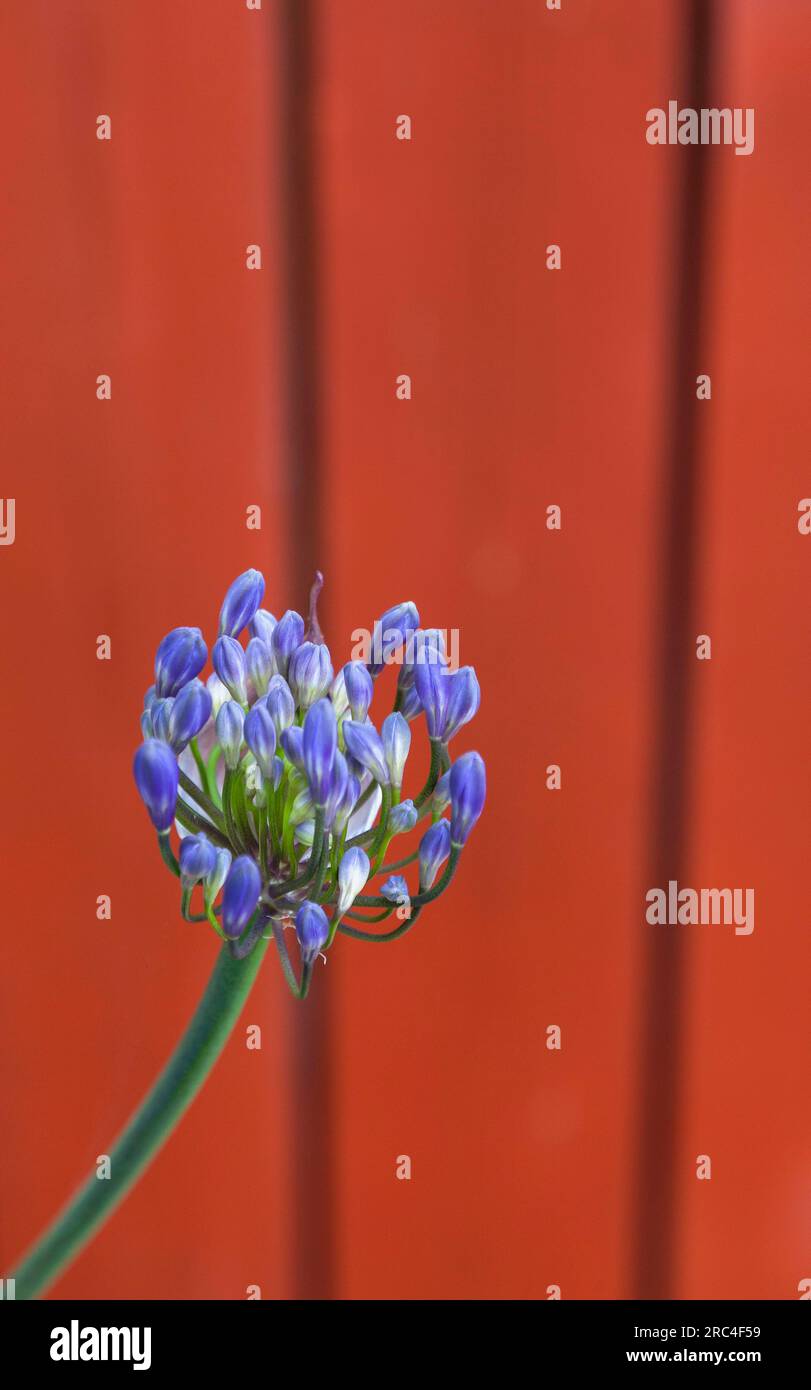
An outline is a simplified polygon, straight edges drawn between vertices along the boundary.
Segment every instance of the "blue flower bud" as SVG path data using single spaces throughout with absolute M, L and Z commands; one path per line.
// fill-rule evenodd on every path
M 360 766 L 370 773 L 373 778 L 382 785 L 389 785 L 390 776 L 383 743 L 375 728 L 370 724 L 361 725 L 345 719 L 343 726 L 343 733 L 347 751 Z
M 475 716 L 480 706 L 480 688 L 473 667 L 463 667 L 448 676 L 449 685 L 444 724 L 441 736 L 444 743 L 449 742 L 462 726 Z
M 394 835 L 407 832 L 413 829 L 418 819 L 418 812 L 412 800 L 407 799 L 392 808 L 389 816 L 388 829 Z
M 247 672 L 243 648 L 235 638 L 225 635 L 217 639 L 212 650 L 212 661 L 218 677 L 226 687 L 234 700 L 244 705 L 247 701 Z
M 357 723 L 364 723 L 373 695 L 373 681 L 366 664 L 357 660 L 346 664 L 343 669 L 344 683 L 348 702 L 353 720 Z
M 291 655 L 303 640 L 304 630 L 304 620 L 298 613 L 292 610 L 288 610 L 277 623 L 273 631 L 271 643 L 277 670 L 281 675 L 286 676 Z
M 150 711 L 157 697 L 156 687 L 154 684 L 149 687 L 145 693 L 143 707 L 144 711 Z
M 214 866 L 206 877 L 204 883 L 205 896 L 209 903 L 213 902 L 224 883 L 230 868 L 232 860 L 232 854 L 226 847 L 217 847 Z
M 149 709 L 144 709 L 140 717 L 140 726 L 143 739 L 154 738 L 154 732 L 151 713 Z
M 442 819 L 435 823 L 422 838 L 419 849 L 420 890 L 432 888 L 439 869 L 450 853 L 451 843 L 450 825 L 447 820 Z
M 419 614 L 413 602 L 407 602 L 395 606 L 385 612 L 375 625 L 372 634 L 370 672 L 375 678 L 393 654 L 404 645 L 408 638 L 419 626 Z
M 407 691 L 414 688 L 415 667 L 420 664 L 431 664 L 446 666 L 447 662 L 443 632 L 437 629 L 420 629 L 412 634 L 407 643 L 403 662 L 398 678 L 398 686 L 402 699 Z
M 181 882 L 184 888 L 189 889 L 215 871 L 217 864 L 217 855 L 215 847 L 203 833 L 185 836 L 181 841 L 179 855 Z
M 343 668 L 337 672 L 332 684 L 329 694 L 338 721 L 349 711 L 349 704 L 345 685 Z
M 226 766 L 231 771 L 235 770 L 239 762 L 243 739 L 245 715 L 240 705 L 234 701 L 227 701 L 220 710 L 215 721 L 218 742 L 222 748 Z
M 444 728 L 449 690 L 449 674 L 443 666 L 432 663 L 422 663 L 415 666 L 414 677 L 415 688 L 425 713 L 429 736 L 433 739 L 441 739 Z
M 382 741 L 392 786 L 398 789 L 402 786 L 404 768 L 411 742 L 411 730 L 404 716 L 397 711 L 387 716 L 381 728 Z
M 486 797 L 486 779 L 484 762 L 478 752 L 471 751 L 464 754 L 454 763 L 450 771 L 451 819 L 451 839 L 454 846 L 464 845 L 471 830 L 481 814 Z
M 390 901 L 399 905 L 406 905 L 410 900 L 410 893 L 405 878 L 399 874 L 394 874 L 389 877 L 380 888 L 380 895 Z
M 210 718 L 212 709 L 212 700 L 208 689 L 199 679 L 195 678 L 184 686 L 175 699 L 169 714 L 167 729 L 168 741 L 176 752 L 180 752 L 203 728 Z
M 268 647 L 272 647 L 272 635 L 277 621 L 274 615 L 265 609 L 259 608 L 248 625 L 248 629 L 251 636 L 261 639 Z
M 266 706 L 254 706 L 245 718 L 244 727 L 244 735 L 246 743 L 254 755 L 263 775 L 269 778 L 273 775 L 272 766 L 276 748 L 276 735 L 273 722 Z
M 168 832 L 174 819 L 178 789 L 178 770 L 176 757 L 166 743 L 156 739 L 149 739 L 137 749 L 134 760 L 134 775 L 139 793 L 146 806 L 153 824 L 159 832 Z
M 306 900 L 298 910 L 295 918 L 296 930 L 303 962 L 309 965 L 314 961 L 329 937 L 329 922 L 323 909 L 318 905 Z
M 265 694 L 274 671 L 272 650 L 261 638 L 252 638 L 248 643 L 245 655 L 246 668 L 248 676 L 252 682 L 257 696 L 261 696 Z
M 265 703 L 273 722 L 278 737 L 294 723 L 296 710 L 292 694 L 285 678 L 277 674 L 272 677 L 268 686 Z
M 337 902 L 336 911 L 340 916 L 347 912 L 357 896 L 363 889 L 369 877 L 370 871 L 370 861 L 365 851 L 359 847 L 352 847 L 343 855 L 338 872 L 338 882 L 339 892 Z
M 281 781 L 284 771 L 284 761 L 277 755 L 273 760 L 270 779 L 273 791 L 277 791 Z
M 432 795 L 431 806 L 432 815 L 441 815 L 450 804 L 450 771 L 448 771 L 437 782 Z
M 280 742 L 285 754 L 294 767 L 303 772 L 305 767 L 303 741 L 303 729 L 299 726 L 294 725 L 282 731 Z
M 360 783 L 357 778 L 350 774 L 347 779 L 346 785 L 339 803 L 333 813 L 331 825 L 334 834 L 341 834 L 348 823 L 361 793 Z
M 254 617 L 264 596 L 265 580 L 259 571 L 251 569 L 241 575 L 232 583 L 227 592 L 220 611 L 219 624 L 219 634 L 236 638 Z
M 233 861 L 225 881 L 221 918 L 223 930 L 228 937 L 235 938 L 241 935 L 251 918 L 257 906 L 261 890 L 261 878 L 259 870 L 253 859 L 246 855 L 241 855 Z
M 158 698 L 153 704 L 151 712 L 152 725 L 154 737 L 164 742 L 169 742 L 169 721 L 174 703 L 174 697 Z
M 200 673 L 207 659 L 207 649 L 199 628 L 182 627 L 173 630 L 162 640 L 157 649 L 155 669 L 156 681 L 156 694 L 161 697 L 174 696 L 181 687 Z
M 291 690 L 300 708 L 305 711 L 327 694 L 333 679 L 333 670 L 328 648 L 322 643 L 302 642 L 291 655 L 288 668 L 288 679 Z
M 231 698 L 228 691 L 216 673 L 212 673 L 207 679 L 206 684 L 212 699 L 212 715 L 215 719 L 223 705 Z
M 332 782 L 325 810 L 325 824 L 327 828 L 332 828 L 336 814 L 341 810 L 349 775 L 346 759 L 339 751 L 335 756 L 332 775 Z
M 410 721 L 423 711 L 423 706 L 415 685 L 413 684 L 400 693 L 399 708 L 405 719 Z
M 329 699 L 323 698 L 315 703 L 308 711 L 303 726 L 303 757 L 305 771 L 316 807 L 323 810 L 326 806 L 332 785 L 334 763 L 338 751 L 337 740 L 337 722 L 333 707 Z

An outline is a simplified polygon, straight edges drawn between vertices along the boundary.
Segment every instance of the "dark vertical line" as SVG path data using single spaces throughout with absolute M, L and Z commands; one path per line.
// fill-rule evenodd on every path
M 701 359 L 706 301 L 709 161 L 707 148 L 698 146 L 671 151 L 681 167 L 672 287 L 673 356 L 671 360 L 662 528 L 655 704 L 658 719 L 652 773 L 648 887 L 665 887 L 684 867 L 686 849 L 688 773 L 692 742 L 692 702 L 695 655 L 695 598 L 699 543 L 698 510 L 699 411 L 709 407 L 696 400 L 696 376 L 707 368 Z M 673 1296 L 678 1126 L 686 981 L 686 940 L 680 928 L 649 926 L 647 932 L 641 1047 L 641 1075 L 637 1161 L 634 1296 L 663 1300 Z M 696 109 L 716 104 L 710 99 L 715 31 L 715 0 L 688 0 L 683 91 L 678 104 Z
M 278 184 L 281 206 L 281 360 L 284 377 L 283 406 L 283 451 L 294 606 L 305 614 L 307 596 L 315 571 L 324 565 L 324 531 L 320 508 L 322 459 L 319 429 L 318 236 L 316 202 L 316 156 L 314 122 L 314 0 L 280 0 L 276 34 L 279 93 Z M 333 1240 L 330 1136 L 329 989 L 314 989 L 307 1001 L 293 1006 L 293 1170 L 296 1247 L 294 1254 L 294 1297 L 319 1300 L 333 1296 Z M 324 604 L 318 612 L 324 625 Z

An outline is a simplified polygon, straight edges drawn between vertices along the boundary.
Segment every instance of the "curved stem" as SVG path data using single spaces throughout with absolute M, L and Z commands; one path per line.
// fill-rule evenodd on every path
M 227 946 L 222 947 L 204 994 L 175 1052 L 110 1152 L 110 1179 L 103 1180 L 92 1174 L 10 1276 L 16 1279 L 15 1297 L 22 1300 L 33 1299 L 51 1283 L 75 1254 L 83 1247 L 135 1183 L 191 1104 L 221 1053 L 252 986 L 268 943 L 263 937 L 247 958 L 236 961 Z

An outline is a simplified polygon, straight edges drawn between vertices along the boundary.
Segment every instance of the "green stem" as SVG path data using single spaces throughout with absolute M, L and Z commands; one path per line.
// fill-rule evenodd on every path
M 217 1060 L 239 1016 L 263 958 L 268 941 L 261 937 L 249 957 L 235 961 L 227 945 L 220 951 L 207 988 L 179 1044 L 158 1079 L 111 1150 L 109 1179 L 100 1179 L 93 1173 L 11 1275 L 16 1281 L 16 1299 L 29 1301 L 45 1290 L 86 1243 L 133 1186 L 191 1104 Z

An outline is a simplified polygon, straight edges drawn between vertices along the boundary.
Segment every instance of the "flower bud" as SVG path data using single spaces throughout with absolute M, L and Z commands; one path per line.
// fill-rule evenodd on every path
M 243 705 L 247 703 L 247 672 L 243 648 L 235 638 L 225 635 L 217 639 L 212 650 L 212 660 L 216 673 L 231 695 L 233 699 Z
M 154 732 L 151 713 L 149 709 L 144 709 L 140 717 L 140 726 L 143 739 L 154 738 Z
M 399 789 L 402 784 L 404 768 L 411 742 L 411 730 L 404 716 L 397 711 L 388 715 L 382 725 L 381 733 L 386 762 L 393 787 Z
M 333 671 L 328 648 L 324 643 L 302 642 L 291 655 L 288 668 L 288 679 L 290 687 L 299 707 L 303 710 L 308 710 L 318 700 L 326 695 L 333 679 Z
M 181 840 L 179 856 L 181 884 L 186 889 L 190 889 L 199 881 L 205 878 L 215 870 L 217 862 L 217 856 L 215 847 L 202 832 L 186 836 Z
M 360 783 L 357 778 L 349 774 L 342 796 L 332 815 L 331 827 L 334 834 L 342 834 L 349 821 L 361 793 Z M 379 792 L 376 792 L 377 797 L 379 800 Z
M 296 710 L 292 693 L 284 677 L 277 674 L 272 677 L 268 686 L 265 704 L 273 721 L 277 736 L 281 736 L 282 732 L 294 723 Z
M 380 895 L 389 901 L 400 905 L 404 905 L 410 902 L 410 893 L 405 878 L 399 874 L 394 874 L 389 877 L 380 888 Z
M 369 724 L 361 725 L 345 719 L 343 726 L 344 741 L 348 752 L 359 765 L 371 774 L 374 779 L 382 785 L 388 785 L 390 778 L 384 747 L 380 737 L 373 725 Z
M 161 697 L 174 696 L 181 687 L 200 673 L 207 659 L 207 649 L 199 628 L 184 627 L 175 629 L 165 636 L 157 648 L 155 668 L 156 694 Z
M 399 709 L 406 720 L 411 721 L 423 711 L 423 706 L 415 685 L 411 684 L 408 688 L 399 692 Z
M 343 855 L 338 872 L 338 881 L 339 893 L 337 901 L 336 912 L 341 916 L 348 911 L 357 896 L 365 886 L 370 874 L 370 861 L 365 851 L 359 847 L 352 847 Z
M 388 830 L 394 835 L 408 832 L 413 829 L 418 820 L 418 812 L 412 800 L 407 799 L 392 808 L 388 822 Z
M 277 621 L 274 615 L 261 607 L 248 624 L 248 629 L 251 636 L 261 639 L 268 647 L 272 647 L 272 635 Z
M 290 763 L 297 769 L 303 772 L 305 767 L 303 741 L 303 731 L 300 726 L 294 725 L 282 731 L 280 739 L 281 745 Z
M 486 794 L 486 779 L 484 762 L 478 752 L 471 751 L 464 754 L 454 763 L 450 771 L 451 819 L 451 839 L 453 845 L 459 847 L 465 844 L 469 834 L 482 812 Z
M 443 666 L 432 663 L 425 663 L 416 665 L 414 673 L 414 685 L 425 713 L 429 736 L 433 739 L 441 739 L 445 724 L 445 719 L 449 688 L 449 674 Z
M 471 720 L 478 711 L 480 703 L 480 688 L 473 667 L 463 667 L 448 676 L 449 685 L 444 724 L 441 736 L 444 743 L 449 742 L 462 726 Z
M 298 613 L 292 610 L 288 610 L 277 623 L 273 631 L 271 643 L 277 671 L 283 676 L 287 675 L 289 661 L 292 654 L 302 641 L 304 633 L 304 620 Z
M 196 678 L 182 687 L 175 699 L 168 717 L 167 734 L 169 742 L 175 751 L 180 752 L 204 727 L 211 715 L 212 701 L 209 691 L 202 681 Z
M 332 782 L 329 795 L 325 809 L 325 824 L 327 828 L 332 828 L 336 814 L 340 811 L 346 789 L 349 774 L 346 760 L 339 750 L 335 756 L 332 775 Z
M 169 721 L 174 702 L 174 697 L 158 698 L 152 706 L 151 715 L 154 737 L 164 742 L 169 742 Z
M 403 662 L 398 678 L 398 687 L 402 701 L 407 691 L 414 688 L 415 667 L 420 664 L 435 664 L 443 667 L 447 665 L 445 649 L 444 634 L 439 629 L 420 629 L 410 636 L 407 643 Z
M 304 721 L 302 742 L 304 767 L 316 807 L 323 810 L 327 803 L 332 784 L 333 772 L 337 751 L 337 721 L 331 702 L 323 697 L 309 709 Z
M 420 889 L 425 890 L 431 888 L 436 878 L 439 869 L 450 853 L 451 841 L 450 824 L 443 818 L 431 826 L 422 839 L 419 848 Z
M 223 705 L 231 698 L 228 690 L 216 673 L 212 673 L 207 679 L 206 684 L 212 699 L 212 715 L 215 719 Z
M 261 696 L 266 693 L 273 671 L 273 660 L 271 648 L 260 638 L 252 638 L 248 643 L 245 655 L 247 674 L 253 684 L 256 695 Z
M 250 569 L 235 580 L 228 589 L 220 611 L 219 624 L 219 634 L 236 638 L 254 617 L 264 596 L 265 582 L 263 575 L 258 570 Z
M 450 804 L 450 771 L 448 771 L 437 782 L 432 795 L 431 804 L 432 815 L 437 816 L 441 815 Z
M 209 903 L 213 902 L 224 883 L 230 868 L 232 860 L 232 854 L 226 847 L 217 847 L 214 866 L 204 880 L 204 889 L 206 898 Z
M 278 790 L 284 771 L 284 761 L 277 755 L 273 760 L 270 779 L 272 788 L 274 792 Z
M 178 792 L 178 770 L 176 757 L 166 743 L 156 739 L 149 739 L 137 749 L 134 760 L 134 775 L 139 793 L 157 830 L 162 833 L 168 832 L 174 819 Z
M 239 762 L 243 739 L 245 715 L 240 705 L 232 699 L 222 706 L 216 720 L 217 740 L 222 748 L 226 767 L 231 771 L 235 770 Z
M 239 937 L 247 926 L 257 906 L 261 890 L 261 878 L 259 870 L 253 859 L 246 855 L 241 855 L 233 861 L 225 881 L 222 909 L 222 926 L 225 933 L 229 938 Z
M 353 721 L 361 724 L 365 722 L 373 694 L 373 680 L 366 665 L 360 661 L 356 660 L 348 663 L 344 666 L 343 671 L 345 690 Z
M 244 738 L 249 748 L 254 755 L 263 775 L 269 779 L 273 776 L 272 767 L 276 746 L 276 735 L 274 725 L 266 706 L 254 706 L 245 718 L 244 727 Z
M 413 602 L 405 602 L 386 611 L 374 626 L 371 645 L 371 660 L 369 664 L 370 675 L 376 677 L 393 654 L 406 642 L 408 638 L 419 626 L 419 614 Z
M 323 909 L 318 905 L 306 900 L 298 910 L 295 918 L 296 930 L 303 962 L 309 965 L 314 961 L 329 937 L 329 922 Z

